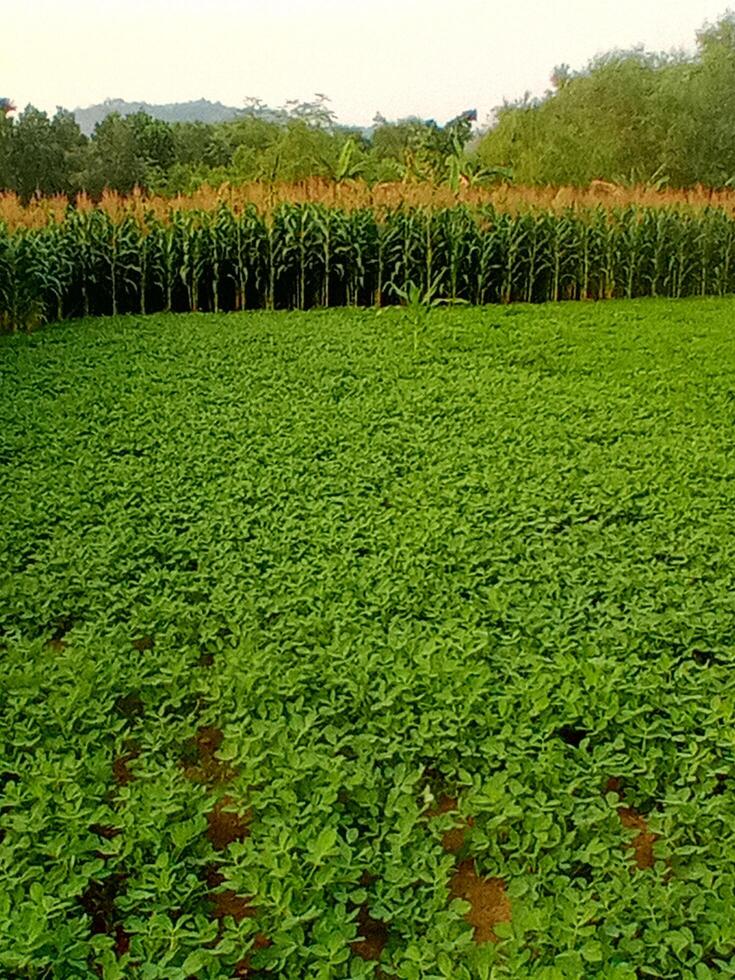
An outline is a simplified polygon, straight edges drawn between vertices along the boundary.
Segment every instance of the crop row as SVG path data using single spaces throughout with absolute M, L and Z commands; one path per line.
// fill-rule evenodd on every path
M 411 284 L 448 300 L 475 304 L 653 296 L 725 295 L 735 291 L 735 220 L 722 209 L 693 210 L 638 208 L 503 213 L 489 206 L 458 205 L 448 208 L 343 209 L 310 203 L 280 205 L 268 213 L 252 206 L 239 210 L 222 204 L 212 211 L 175 210 L 162 218 L 151 210 L 113 215 L 103 209 L 69 210 L 64 220 L 36 228 L 10 230 L 0 224 L 0 324 L 11 330 L 47 319 L 132 312 L 307 308 L 391 303 Z
M 338 181 L 311 178 L 296 182 L 253 182 L 215 187 L 206 184 L 189 193 L 167 196 L 146 193 L 137 188 L 128 196 L 106 188 L 97 200 L 82 192 L 71 203 L 75 210 L 86 211 L 98 208 L 119 219 L 125 214 L 142 215 L 146 210 L 164 219 L 173 211 L 215 211 L 222 203 L 239 212 L 251 205 L 268 214 L 283 204 L 319 204 L 348 211 L 364 209 L 391 210 L 401 207 L 441 209 L 463 204 L 474 208 L 486 206 L 504 213 L 587 211 L 599 208 L 610 210 L 632 207 L 702 212 L 713 207 L 735 216 L 735 192 L 729 189 L 717 190 L 700 186 L 681 190 L 659 189 L 646 185 L 627 187 L 596 180 L 585 188 L 565 186 L 527 186 L 510 184 L 450 186 L 426 182 L 390 182 L 371 184 L 360 180 Z M 0 192 L 0 222 L 11 228 L 38 228 L 63 221 L 70 207 L 70 199 L 66 195 L 38 196 L 25 203 L 15 194 Z

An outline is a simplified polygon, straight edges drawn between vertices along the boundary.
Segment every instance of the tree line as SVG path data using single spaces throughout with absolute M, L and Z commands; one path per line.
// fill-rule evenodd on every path
M 96 198 L 107 188 L 126 194 L 136 187 L 159 194 L 189 193 L 201 186 L 254 181 L 299 181 L 313 176 L 340 181 L 359 177 L 372 183 L 408 179 L 457 182 L 464 175 L 472 176 L 472 164 L 464 152 L 477 113 L 468 109 L 442 126 L 432 120 L 413 118 L 391 123 L 379 115 L 370 131 L 338 125 L 325 96 L 311 102 L 292 102 L 276 111 L 253 99 L 237 120 L 218 123 L 188 122 L 166 123 L 142 112 L 124 116 L 113 112 L 97 125 L 90 139 L 83 134 L 72 113 L 60 108 L 53 117 L 31 105 L 15 116 L 9 99 L 0 100 L 0 189 L 17 193 L 25 202 L 35 195 L 63 194 L 72 197 L 82 191 Z
M 646 183 L 658 186 L 685 187 L 701 184 L 717 188 L 735 185 L 735 14 L 729 11 L 716 22 L 701 27 L 694 53 L 654 54 L 641 49 L 608 52 L 575 73 L 565 64 L 554 69 L 551 88 L 543 98 L 507 103 L 497 110 L 495 123 L 476 149 L 480 163 L 487 168 L 505 167 L 518 183 L 586 185 L 597 178 L 622 184 Z
M 694 52 L 651 53 L 641 49 L 607 52 L 577 72 L 562 64 L 554 70 L 549 91 L 541 98 L 504 103 L 485 132 L 473 133 L 474 111 L 464 111 L 444 125 L 415 117 L 391 123 L 378 114 L 370 130 L 338 125 L 325 96 L 275 109 L 251 99 L 237 120 L 217 123 L 165 122 L 140 112 L 127 116 L 111 113 L 86 138 L 71 112 L 60 108 L 52 118 L 31 105 L 16 114 L 8 99 L 0 99 L 0 190 L 15 191 L 25 202 L 35 195 L 87 193 L 96 198 L 107 188 L 126 194 L 136 187 L 158 194 L 188 194 L 200 187 L 261 181 L 299 181 L 313 176 L 338 181 L 360 178 L 370 183 L 409 180 L 451 184 L 506 181 L 527 185 L 586 185 L 595 180 L 678 188 L 700 184 L 718 188 L 735 186 L 735 13 L 727 12 L 717 22 L 701 27 Z

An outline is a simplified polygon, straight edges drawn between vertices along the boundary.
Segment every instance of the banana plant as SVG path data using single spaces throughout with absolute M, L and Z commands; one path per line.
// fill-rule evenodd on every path
M 351 137 L 344 142 L 341 148 L 334 173 L 334 179 L 338 184 L 348 180 L 353 180 L 360 176 L 364 169 L 364 161 L 359 158 L 357 145 L 355 139 Z

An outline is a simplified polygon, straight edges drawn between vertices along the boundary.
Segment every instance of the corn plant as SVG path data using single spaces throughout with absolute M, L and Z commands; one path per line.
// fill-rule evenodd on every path
M 201 310 L 214 312 L 250 308 L 299 308 L 396 303 L 415 286 L 427 295 L 479 304 L 650 296 L 727 295 L 735 290 L 735 218 L 722 208 L 645 207 L 631 204 L 614 209 L 598 206 L 512 211 L 485 204 L 343 207 L 310 201 L 240 206 L 220 199 L 195 206 L 157 205 L 114 199 L 49 213 L 44 223 L 4 225 L 0 237 L 0 318 L 5 329 L 67 316 Z
M 431 310 L 446 303 L 447 299 L 437 296 L 440 285 L 440 276 L 438 276 L 425 288 L 410 280 L 404 287 L 393 283 L 388 284 L 390 291 L 400 300 L 404 310 L 404 316 L 411 326 L 414 356 L 417 352 L 420 334 L 425 331 L 428 316 Z

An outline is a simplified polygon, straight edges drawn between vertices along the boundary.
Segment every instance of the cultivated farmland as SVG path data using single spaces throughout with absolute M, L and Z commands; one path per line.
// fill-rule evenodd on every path
M 392 205 L 375 201 L 358 207 L 360 188 L 331 187 L 339 205 L 317 200 L 277 201 L 278 187 L 259 187 L 260 204 L 247 201 L 246 192 L 171 201 L 109 195 L 96 206 L 81 198 L 74 207 L 58 201 L 39 201 L 24 210 L 14 197 L 0 201 L 0 329 L 31 329 L 46 320 L 99 314 L 222 311 L 387 305 L 414 287 L 426 294 L 471 304 L 652 297 L 723 296 L 735 293 L 735 225 L 731 195 L 661 194 L 604 200 L 588 191 L 573 197 L 518 189 L 463 202 L 441 206 L 445 188 L 409 188 Z
M 0 732 L 0 974 L 7 977 L 282 978 L 707 977 L 734 975 L 735 808 L 733 764 L 735 339 L 731 300 L 683 299 L 431 310 L 411 324 L 400 309 L 92 318 L 0 338 L 0 487 L 4 501 L 0 548 L 0 638 L 3 662 Z

